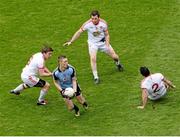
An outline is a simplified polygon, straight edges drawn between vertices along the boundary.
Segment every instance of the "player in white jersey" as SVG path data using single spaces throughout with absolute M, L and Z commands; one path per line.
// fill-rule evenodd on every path
M 91 19 L 90 19 L 84 23 L 81 27 L 73 36 L 70 41 L 69 41 L 63 44 L 65 45 L 63 46 L 70 45 L 79 37 L 82 32 L 87 31 L 88 33 L 88 42 L 90 59 L 92 72 L 94 77 L 95 83 L 96 84 L 100 83 L 99 82 L 99 79 L 97 69 L 96 61 L 97 51 L 101 51 L 105 53 L 111 57 L 115 62 L 119 71 L 123 71 L 123 67 L 120 63 L 119 57 L 115 52 L 113 48 L 111 47 L 110 42 L 110 37 L 108 31 L 107 23 L 102 19 L 101 20 L 100 15 L 98 11 L 92 11 L 90 17 L 91 15 Z
M 148 98 L 151 100 L 157 100 L 166 95 L 167 91 L 168 88 L 170 87 L 175 88 L 175 84 L 174 86 L 171 81 L 167 80 L 161 73 L 150 74 L 150 72 L 148 68 L 146 67 L 140 67 L 140 72 L 145 78 L 143 79 L 141 83 L 142 95 L 142 105 L 137 107 L 140 109 L 144 109 L 147 102 Z
M 23 69 L 22 73 L 21 74 L 21 78 L 23 82 L 23 83 L 18 86 L 14 89 L 9 92 L 16 95 L 18 95 L 25 89 L 33 87 L 41 87 L 40 95 L 38 99 L 37 105 L 46 105 L 47 102 L 45 101 L 44 97 L 47 93 L 50 87 L 50 84 L 47 82 L 39 78 L 38 79 L 38 75 L 43 76 L 52 76 L 52 74 L 45 65 L 45 61 L 51 57 L 53 50 L 52 48 L 46 46 L 42 48 L 41 52 L 35 54 L 31 57 L 26 65 Z

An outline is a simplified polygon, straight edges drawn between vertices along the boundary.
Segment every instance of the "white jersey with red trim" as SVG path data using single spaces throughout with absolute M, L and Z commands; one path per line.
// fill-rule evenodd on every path
M 37 76 L 38 74 L 38 70 L 44 68 L 44 58 L 42 53 L 40 52 L 35 54 L 29 59 L 29 60 L 27 64 L 23 69 L 22 75 L 25 76 Z
M 104 20 L 100 19 L 99 23 L 96 25 L 93 24 L 91 20 L 91 19 L 89 20 L 83 24 L 81 28 L 83 31 L 87 30 L 88 34 L 88 42 L 93 43 L 95 43 L 100 42 L 104 37 L 105 39 L 105 31 L 107 31 L 107 24 Z
M 159 95 L 165 94 L 163 93 L 166 92 L 166 88 L 163 81 L 164 77 L 161 73 L 154 73 L 156 74 L 151 74 L 151 75 L 143 79 L 141 83 L 141 88 L 143 88 L 147 89 L 148 93 L 148 97 L 153 99 L 154 98 Z

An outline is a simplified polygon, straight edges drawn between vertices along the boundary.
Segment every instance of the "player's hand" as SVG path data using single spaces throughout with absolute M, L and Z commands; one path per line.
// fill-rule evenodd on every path
M 78 90 L 74 90 L 75 94 L 77 91 Z
M 144 109 L 144 106 L 139 106 L 136 108 L 140 109 Z
M 50 71 L 49 76 L 53 76 L 53 72 L 52 74 Z
M 172 85 L 172 88 L 176 88 L 176 86 L 174 85 Z
M 72 44 L 72 42 L 70 41 L 66 42 L 62 45 L 64 46 L 68 46 Z
M 63 89 L 58 91 L 61 93 L 59 94 L 64 94 L 65 90 Z

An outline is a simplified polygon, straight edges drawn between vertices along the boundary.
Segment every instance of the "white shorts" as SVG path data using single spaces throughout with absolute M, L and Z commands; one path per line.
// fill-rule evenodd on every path
M 95 52 L 99 51 L 107 53 L 109 52 L 109 49 L 110 48 L 112 48 L 110 44 L 108 49 L 108 47 L 107 47 L 105 43 L 106 42 L 102 42 L 94 43 L 88 42 L 89 54 L 95 53 Z
M 161 94 L 157 94 L 156 96 L 149 96 L 147 97 L 151 100 L 157 100 L 161 98 L 166 95 L 167 91 L 165 88 Z
M 21 73 L 21 77 L 22 81 L 30 87 L 32 87 L 36 85 L 39 81 L 40 79 L 38 77 L 34 76 L 26 76 L 22 74 Z

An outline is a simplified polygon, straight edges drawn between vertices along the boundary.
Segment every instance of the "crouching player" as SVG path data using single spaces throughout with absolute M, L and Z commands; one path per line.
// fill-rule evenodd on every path
M 142 105 L 137 107 L 140 109 L 144 109 L 147 102 L 148 98 L 151 100 L 157 100 L 161 98 L 166 95 L 168 87 L 175 88 L 175 84 L 174 86 L 171 81 L 167 80 L 161 73 L 157 73 L 151 74 L 150 73 L 149 69 L 146 67 L 140 67 L 140 72 L 144 78 L 141 83 L 142 97 Z
M 21 74 L 21 78 L 23 82 L 14 89 L 9 92 L 12 94 L 18 95 L 25 89 L 35 87 L 39 87 L 41 88 L 40 93 L 38 100 L 37 105 L 46 105 L 47 103 L 47 102 L 44 98 L 48 91 L 50 87 L 50 84 L 47 82 L 37 77 L 39 76 L 37 75 L 42 76 L 52 76 L 52 74 L 45 65 L 45 61 L 49 59 L 51 57 L 53 50 L 52 48 L 46 45 L 42 48 L 41 52 L 39 52 L 35 54 L 31 57 L 26 65 L 23 69 L 22 73 Z
M 53 80 L 56 87 L 61 94 L 64 99 L 65 102 L 69 110 L 74 110 L 75 112 L 75 116 L 80 116 L 80 112 L 78 107 L 73 103 L 72 99 L 68 97 L 63 95 L 64 90 L 69 87 L 73 88 L 74 89 L 76 98 L 80 104 L 82 104 L 85 109 L 88 109 L 88 105 L 84 97 L 82 96 L 80 87 L 79 86 L 77 82 L 75 69 L 70 65 L 69 66 L 67 57 L 62 55 L 58 57 L 58 66 L 55 70 L 53 74 Z

